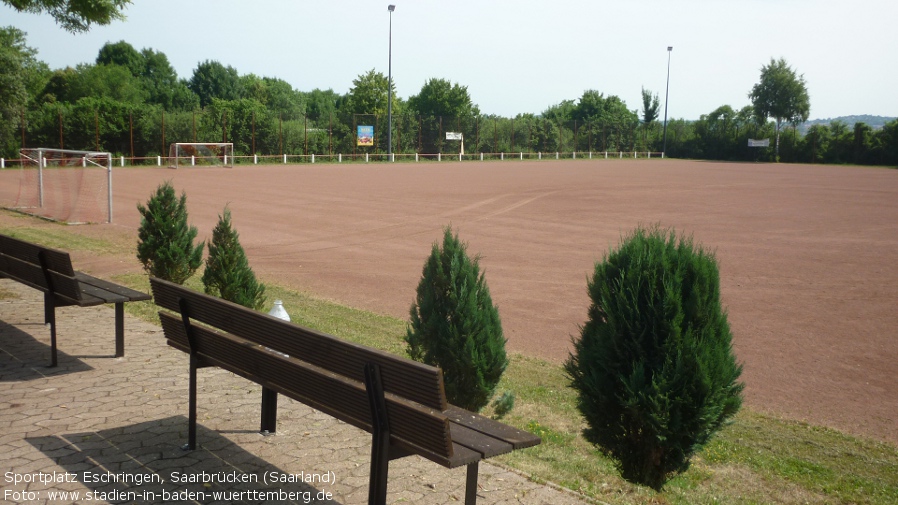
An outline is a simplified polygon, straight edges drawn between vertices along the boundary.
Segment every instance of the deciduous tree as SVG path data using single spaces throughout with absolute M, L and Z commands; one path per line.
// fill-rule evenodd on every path
M 0 157 L 15 153 L 14 141 L 22 116 L 30 97 L 35 95 L 38 89 L 43 87 L 49 73 L 47 66 L 35 58 L 36 50 L 26 45 L 26 33 L 14 27 L 0 27 Z
M 389 85 L 387 77 L 383 74 L 372 69 L 365 74 L 359 76 L 353 80 L 353 86 L 349 92 L 349 101 L 348 105 L 352 114 L 363 114 L 386 115 L 389 91 Z M 393 113 L 399 115 L 401 111 L 397 111 L 395 100 L 395 83 L 393 89 L 394 102 Z
M 125 19 L 123 10 L 132 0 L 1 0 L 6 4 L 11 6 L 20 12 L 39 13 L 49 13 L 65 30 L 75 33 L 89 30 L 92 24 L 107 25 L 114 21 Z
M 417 114 L 426 117 L 459 117 L 480 115 L 479 108 L 473 104 L 467 88 L 456 83 L 452 84 L 449 80 L 436 78 L 432 78 L 425 83 L 418 94 L 409 98 L 408 107 Z
M 779 159 L 780 134 L 781 124 L 785 122 L 796 124 L 806 121 L 809 116 L 810 107 L 809 96 L 803 75 L 798 75 L 782 57 L 778 60 L 771 59 L 770 63 L 761 68 L 760 82 L 755 85 L 749 95 L 757 115 L 762 118 L 773 118 L 776 123 L 776 144 L 775 157 Z
M 242 97 L 242 88 L 239 75 L 236 69 L 230 66 L 226 66 L 217 61 L 206 60 L 205 62 L 199 63 L 188 83 L 188 87 L 199 96 L 200 104 L 203 108 L 211 103 L 213 98 L 225 100 L 236 100 Z
M 643 110 L 643 123 L 646 125 L 650 125 L 655 121 L 656 121 L 659 115 L 660 103 L 658 94 L 653 94 L 648 90 L 642 88 L 641 92 L 642 96 Z

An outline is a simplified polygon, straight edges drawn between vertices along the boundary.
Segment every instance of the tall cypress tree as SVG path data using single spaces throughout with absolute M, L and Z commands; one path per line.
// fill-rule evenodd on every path
M 497 308 L 493 304 L 484 276 L 479 267 L 479 258 L 469 259 L 465 245 L 452 232 L 451 227 L 445 227 L 442 248 L 435 242 L 431 254 L 424 266 L 415 301 L 411 306 L 406 338 L 409 354 L 413 359 L 439 367 L 443 370 L 446 394 L 450 403 L 469 410 L 478 411 L 488 403 L 508 363 L 505 351 L 505 341 Z
M 249 266 L 245 252 L 239 242 L 239 236 L 231 224 L 231 214 L 229 209 L 225 207 L 223 214 L 219 216 L 219 222 L 213 230 L 213 235 L 209 247 L 209 254 L 206 260 L 206 267 L 202 277 L 205 292 L 256 310 L 261 310 L 266 301 L 265 286 L 258 282 L 252 270 Z
M 203 241 L 194 247 L 194 241 L 198 233 L 197 228 L 187 224 L 186 193 L 182 192 L 180 199 L 176 198 L 174 188 L 169 180 L 160 185 L 148 201 L 146 207 L 138 203 L 137 207 L 142 217 L 138 233 L 137 256 L 147 272 L 152 276 L 181 284 L 194 273 L 202 263 Z

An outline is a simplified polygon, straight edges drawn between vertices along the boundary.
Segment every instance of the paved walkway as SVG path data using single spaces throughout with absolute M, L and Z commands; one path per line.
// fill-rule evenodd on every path
M 260 387 L 220 369 L 199 370 L 198 451 L 184 452 L 179 447 L 187 441 L 187 355 L 166 346 L 159 327 L 126 317 L 126 357 L 114 358 L 114 317 L 112 307 L 58 308 L 59 367 L 49 369 L 49 329 L 44 325 L 41 293 L 6 279 L 0 282 L 0 314 L 0 503 L 294 503 L 367 504 L 370 439 L 368 434 L 286 398 L 279 402 L 279 433 L 270 437 L 258 434 Z M 389 503 L 443 504 L 464 501 L 465 468 L 449 470 L 416 456 L 391 463 L 388 496 Z M 586 504 L 572 494 L 528 481 L 518 474 L 490 464 L 480 464 L 479 504 Z

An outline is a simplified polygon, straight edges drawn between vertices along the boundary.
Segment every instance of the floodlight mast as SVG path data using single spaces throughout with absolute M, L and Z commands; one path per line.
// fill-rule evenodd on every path
M 670 62 L 670 57 L 673 47 L 671 46 L 667 46 L 668 54 L 668 59 L 667 78 L 665 98 L 665 111 L 664 118 L 663 139 L 662 158 L 666 157 L 666 142 L 667 120 L 668 108 L 669 86 Z
M 392 148 L 392 84 L 391 69 L 392 37 L 391 33 L 392 19 L 392 14 L 395 9 L 395 5 L 388 5 L 389 17 L 389 38 L 388 61 L 388 129 L 387 136 L 388 144 L 387 148 L 389 161 L 393 161 Z

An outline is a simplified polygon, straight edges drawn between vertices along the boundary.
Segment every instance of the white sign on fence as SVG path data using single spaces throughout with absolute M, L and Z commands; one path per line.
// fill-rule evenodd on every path
M 460 144 L 460 150 L 459 152 L 460 156 L 459 160 L 464 154 L 464 144 L 463 133 L 459 132 L 446 132 L 446 140 L 457 140 L 461 141 Z
M 748 147 L 769 147 L 770 143 L 770 138 L 758 140 L 754 139 L 748 139 Z

